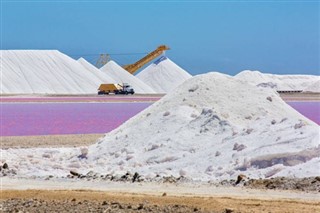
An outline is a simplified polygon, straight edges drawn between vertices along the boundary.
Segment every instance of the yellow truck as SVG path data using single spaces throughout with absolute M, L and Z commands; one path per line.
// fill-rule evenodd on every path
M 135 93 L 133 88 L 128 84 L 126 83 L 122 83 L 124 84 L 101 84 L 99 88 L 98 89 L 98 95 L 102 95 L 107 94 L 107 95 L 111 93 L 116 94 L 124 94 L 126 95 L 131 94 L 133 95 Z

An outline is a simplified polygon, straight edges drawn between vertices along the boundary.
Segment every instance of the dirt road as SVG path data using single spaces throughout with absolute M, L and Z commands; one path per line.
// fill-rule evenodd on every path
M 24 179 L 12 179 L 4 177 L 2 180 L 1 203 L 3 211 L 8 212 L 14 212 L 16 209 L 31 212 L 135 212 L 320 212 L 320 198 L 319 193 L 311 192 L 271 190 L 251 189 L 239 187 L 218 187 L 200 184 L 172 184 L 150 183 L 138 183 L 134 184 L 130 183 L 83 181 L 64 181 L 51 180 L 47 181 Z

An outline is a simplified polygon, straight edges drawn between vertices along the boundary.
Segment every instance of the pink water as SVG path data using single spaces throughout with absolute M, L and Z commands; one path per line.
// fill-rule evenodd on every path
M 84 134 L 105 133 L 114 129 L 150 105 L 152 103 L 17 103 L 1 103 L 1 125 L 0 136 L 17 136 L 40 135 L 71 134 Z
M 0 119 L 1 124 L 0 132 L 0 136 L 17 136 L 40 135 L 69 134 L 84 134 L 105 133 L 114 129 L 138 113 L 152 104 L 152 103 L 137 102 L 117 103 L 112 103 L 105 102 L 101 103 L 0 103 L 1 110 Z M 302 114 L 320 125 L 320 102 L 289 102 L 288 104 L 290 105 Z
M 320 125 L 320 102 L 287 102 L 287 104 L 288 104 L 303 115 L 313 121 L 319 125 Z

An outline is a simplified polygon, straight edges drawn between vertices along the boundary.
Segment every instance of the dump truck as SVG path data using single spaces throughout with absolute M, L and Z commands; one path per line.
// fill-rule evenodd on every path
M 126 95 L 131 94 L 133 95 L 135 93 L 133 88 L 128 84 L 126 83 L 122 83 L 124 84 L 101 84 L 99 88 L 98 89 L 98 95 L 102 95 L 107 94 L 107 95 L 111 93 L 116 94 L 124 94 Z

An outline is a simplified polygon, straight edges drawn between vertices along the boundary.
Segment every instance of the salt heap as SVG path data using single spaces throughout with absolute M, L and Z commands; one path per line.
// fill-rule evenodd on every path
M 75 149 L 11 149 L 2 151 L 2 162 L 7 162 L 10 167 L 18 170 L 18 176 L 47 175 L 53 174 L 66 176 L 72 169 L 84 174 L 92 170 L 103 174 L 118 173 L 123 174 L 127 171 L 136 172 L 151 178 L 157 175 L 164 176 L 173 175 L 177 177 L 181 175 L 194 180 L 220 180 L 234 178 L 241 173 L 253 178 L 262 178 L 280 176 L 293 176 L 298 177 L 319 176 L 320 155 L 319 136 L 319 126 L 304 117 L 285 103 L 275 91 L 254 86 L 225 75 L 216 73 L 209 73 L 191 78 L 157 102 L 108 134 L 95 144 L 87 148 Z
M 107 74 L 119 83 L 127 83 L 131 85 L 137 94 L 138 93 L 142 93 L 146 94 L 151 93 L 155 93 L 155 91 L 154 90 L 139 79 L 134 76 L 120 66 L 115 62 L 111 60 L 112 61 L 110 61 L 102 67 L 99 69 L 103 72 Z
M 139 73 L 135 76 L 144 82 L 152 88 L 158 93 L 166 93 L 173 90 L 175 88 L 186 80 L 192 77 L 189 73 L 184 70 L 168 58 L 164 56 L 162 56 L 157 60 Z
M 272 88 L 279 91 L 287 91 L 298 90 L 302 91 L 309 86 L 319 80 L 320 80 L 320 76 L 308 75 L 281 75 L 262 73 L 258 71 L 254 71 L 246 70 L 237 74 L 235 77 L 237 79 L 243 80 L 247 82 L 255 85 L 261 87 L 267 87 Z
M 99 74 L 94 74 L 85 69 L 84 67 L 75 60 L 56 50 L 1 50 L 0 59 L 2 61 L 1 76 L 1 93 L 4 94 L 95 94 L 98 88 L 105 76 L 103 73 Z
M 99 79 L 104 83 L 117 83 L 113 78 L 106 73 L 104 72 L 102 72 L 97 68 L 83 58 L 80 58 L 79 60 L 78 58 L 78 62 L 83 66 L 89 71 L 93 74 L 102 79 Z M 100 77 L 104 76 L 103 77 L 103 78 Z
M 303 92 L 309 92 L 316 93 L 320 93 L 320 80 L 317 81 L 309 86 L 305 88 Z
M 251 177 L 291 176 L 311 176 L 320 174 L 318 167 L 320 162 L 319 131 L 319 126 L 303 116 L 286 104 L 274 91 L 249 85 L 242 81 L 235 80 L 231 77 L 215 73 L 210 73 L 197 76 L 187 81 L 156 103 L 128 121 L 117 129 L 107 134 L 105 138 L 89 149 L 88 162 L 99 162 L 110 171 L 128 170 L 151 175 L 181 175 L 196 179 L 223 179 L 233 177 L 241 173 L 247 174 Z

